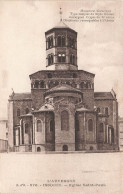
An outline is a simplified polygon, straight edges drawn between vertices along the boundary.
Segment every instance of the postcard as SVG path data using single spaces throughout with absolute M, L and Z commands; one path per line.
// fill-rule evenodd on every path
M 122 150 L 123 146 L 123 89 L 122 91 L 123 80 L 123 0 L 104 0 L 56 1 L 29 0 L 20 1 L 0 1 L 0 67 L 1 71 L 0 76 L 0 162 L 0 194 L 62 194 L 68 193 L 71 194 L 123 194 L 123 154 Z

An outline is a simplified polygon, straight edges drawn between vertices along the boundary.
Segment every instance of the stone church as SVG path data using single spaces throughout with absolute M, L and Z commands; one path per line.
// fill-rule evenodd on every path
M 94 92 L 94 74 L 83 70 L 78 70 L 77 57 L 77 32 L 66 25 L 61 19 L 58 25 L 45 32 L 46 44 L 46 70 L 42 70 L 29 75 L 31 87 L 31 93 L 12 93 L 9 98 L 8 113 L 9 117 L 8 119 L 9 133 L 8 137 L 9 151 L 22 152 L 46 152 L 46 153 L 54 151 L 63 152 L 68 151 L 72 152 L 77 151 L 88 151 L 92 152 L 96 151 L 119 150 L 118 123 L 118 104 L 115 93 L 112 89 L 111 92 Z

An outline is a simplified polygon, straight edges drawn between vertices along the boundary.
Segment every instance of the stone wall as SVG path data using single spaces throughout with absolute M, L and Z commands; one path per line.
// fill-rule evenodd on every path
M 89 144 L 91 146 L 90 144 L 95 144 L 96 142 L 96 117 L 95 113 L 87 112 L 79 112 L 78 114 L 77 112 L 76 118 L 79 122 L 79 130 L 76 129 L 76 134 L 75 138 L 76 146 L 76 150 L 83 150 L 90 149 L 86 146 Z M 90 119 L 92 119 L 93 125 L 91 129 L 92 130 L 89 130 L 88 125 L 89 118 Z
M 44 102 L 44 95 L 45 89 L 33 89 L 31 90 L 32 104 L 32 108 L 36 109 L 37 110 L 41 107 Z
M 29 100 L 19 100 L 13 101 L 13 114 L 14 122 L 14 126 L 20 123 L 20 119 L 18 115 L 17 117 L 17 110 L 20 109 L 20 115 L 25 115 L 26 113 L 26 108 L 30 109 L 29 110 L 29 112 L 33 111 L 31 109 L 32 103 L 31 99 Z
M 34 115 L 33 120 L 33 128 L 34 134 L 33 137 L 34 135 L 34 139 L 33 143 L 36 144 L 45 144 L 45 114 L 43 113 L 38 112 L 33 114 Z M 37 129 L 37 122 L 40 121 L 41 123 L 41 128 L 39 132 Z
M 109 125 L 113 127 L 114 129 L 114 144 L 118 146 L 119 142 L 118 143 L 119 139 L 118 124 L 118 105 L 117 101 L 113 100 L 95 100 L 95 105 L 96 107 L 100 107 L 100 112 L 103 114 L 105 114 L 105 108 L 108 107 L 108 112 L 109 114 L 107 116 L 98 118 L 97 125 L 97 131 L 99 127 L 99 125 L 101 122 L 104 123 L 104 130 L 105 134 L 107 129 L 105 128 L 109 126 Z M 104 137 L 104 142 L 106 142 L 105 138 Z M 103 134 L 104 136 L 106 135 L 104 134 Z
M 69 150 L 73 149 L 74 152 L 75 148 L 75 121 L 74 117 L 75 113 L 74 114 L 75 109 L 74 111 L 75 106 L 71 104 L 66 104 L 68 105 L 61 104 L 58 110 L 58 107 L 55 107 L 55 150 L 57 151 L 61 151 L 62 149 L 62 147 L 60 146 L 67 145 L 69 144 L 68 149 Z M 69 116 L 69 125 L 68 130 L 61 130 L 61 112 L 63 111 L 66 110 L 68 112 Z

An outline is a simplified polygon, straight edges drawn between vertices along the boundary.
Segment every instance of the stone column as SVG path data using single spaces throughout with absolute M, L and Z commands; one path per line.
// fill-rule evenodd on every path
M 84 148 L 86 144 L 86 134 L 87 136 L 86 127 L 86 113 L 84 111 Z
M 108 132 L 109 134 L 108 129 L 108 124 L 106 128 L 107 136 L 107 144 L 109 139 L 109 136 Z
M 22 118 L 20 121 L 20 130 L 19 128 L 20 132 L 20 146 L 22 143 Z
M 105 138 L 106 130 L 105 123 L 103 124 L 104 128 L 104 139 L 103 143 L 105 143 Z

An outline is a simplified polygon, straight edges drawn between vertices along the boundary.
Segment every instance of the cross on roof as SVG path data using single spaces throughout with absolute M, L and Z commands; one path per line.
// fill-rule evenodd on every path
M 59 11 L 60 17 L 60 21 L 62 21 L 62 8 L 60 6 L 60 13 Z

